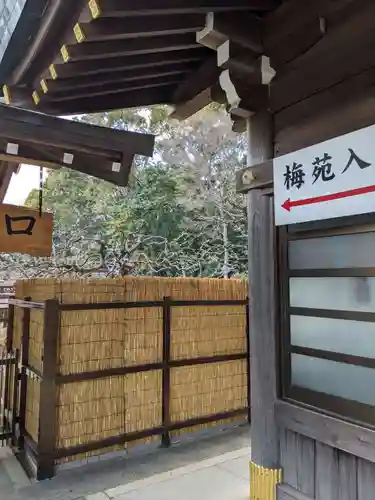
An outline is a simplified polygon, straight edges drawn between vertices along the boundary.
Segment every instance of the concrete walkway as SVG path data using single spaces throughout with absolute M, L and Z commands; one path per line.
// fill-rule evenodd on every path
M 127 456 L 112 458 L 101 457 L 97 462 L 61 471 L 51 480 L 38 483 L 33 483 L 25 477 L 19 465 L 13 461 L 11 468 L 8 461 L 14 457 L 2 460 L 0 455 L 0 500 L 176 500 L 244 500 L 249 498 L 249 490 L 248 467 L 250 451 L 249 446 L 249 428 L 245 426 L 227 429 L 222 432 L 199 437 L 199 439 L 185 440 L 169 449 L 156 449 L 131 453 Z
M 202 499 L 207 500 L 244 500 L 249 498 L 249 455 L 250 449 L 246 447 L 234 452 L 227 453 L 208 460 L 202 461 L 161 474 L 127 484 L 95 494 L 86 496 L 84 500 L 173 500 L 177 499 L 182 500 Z

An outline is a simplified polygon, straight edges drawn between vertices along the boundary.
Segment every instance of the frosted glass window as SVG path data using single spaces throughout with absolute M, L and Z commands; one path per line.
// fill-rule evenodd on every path
M 307 239 L 289 242 L 289 259 L 290 269 L 332 269 L 352 267 L 375 267 L 375 232 L 369 232 L 356 234 Z
M 315 358 L 296 354 L 291 354 L 292 376 L 292 385 L 297 385 L 301 387 L 355 401 L 370 405 L 375 406 L 375 371 L 374 369 Z
M 337 278 L 290 278 L 290 305 L 294 307 L 340 310 L 370 312 L 375 312 L 375 277 L 339 277 Z
M 353 355 L 370 358 L 375 358 L 375 323 L 339 319 L 297 316 L 293 315 L 290 317 L 291 339 L 292 345 Z

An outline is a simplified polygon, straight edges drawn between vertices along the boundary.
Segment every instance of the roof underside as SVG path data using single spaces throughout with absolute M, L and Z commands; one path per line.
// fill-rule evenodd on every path
M 204 89 L 191 89 L 200 82 L 193 76 L 199 71 L 207 82 L 219 77 L 215 52 L 197 42 L 197 33 L 205 29 L 208 13 L 214 13 L 224 21 L 231 20 L 241 24 L 242 33 L 253 28 L 254 22 L 277 7 L 281 0 L 126 0 L 58 0 L 50 3 L 26 52 L 13 66 L 13 70 L 5 79 L 12 104 L 53 114 L 73 114 L 102 111 L 111 109 L 150 105 L 160 103 L 177 104 Z

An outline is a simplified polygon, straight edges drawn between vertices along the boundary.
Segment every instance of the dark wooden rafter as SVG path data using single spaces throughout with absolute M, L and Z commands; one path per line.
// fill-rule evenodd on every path
M 133 18 L 127 22 L 121 19 L 98 19 L 90 23 L 78 23 L 74 26 L 73 31 L 75 39 L 78 43 L 115 40 L 124 40 L 132 38 L 139 38 L 180 34 L 196 32 L 204 26 L 204 15 L 200 14 L 188 14 L 183 16 L 175 15 L 166 17 L 162 16 L 145 16 Z
M 163 75 L 153 78 L 151 77 L 139 78 L 122 82 L 120 81 L 109 82 L 95 86 L 83 87 L 74 92 L 75 99 L 99 96 L 101 97 L 109 94 L 113 95 L 136 90 L 155 88 L 174 85 L 178 85 L 182 80 L 186 72 L 180 71 L 173 73 L 163 76 Z M 47 102 L 54 104 L 64 101 L 71 101 L 72 97 L 72 90 L 67 90 L 56 93 L 46 95 L 42 93 L 41 98 L 42 103 Z
M 180 85 L 173 94 L 172 101 L 175 106 L 175 110 L 171 113 L 173 118 L 183 119 L 195 113 L 210 103 L 214 99 L 220 102 L 225 102 L 225 96 L 220 90 L 219 82 L 220 70 L 217 65 L 215 56 L 212 56 L 207 60 Z
M 108 129 L 69 121 L 7 106 L 0 105 L 0 160 L 15 163 L 31 163 L 51 168 L 62 165 L 106 180 L 115 184 L 123 186 L 127 184 L 129 172 L 135 154 L 153 156 L 154 137 L 150 135 Z
M 5 104 L 15 106 L 24 106 L 25 104 L 31 107 L 33 107 L 32 93 L 32 89 L 25 88 L 15 85 L 2 85 L 2 93 L 4 97 Z
M 120 40 L 99 42 L 65 44 L 61 47 L 59 56 L 54 62 L 58 64 L 72 62 L 90 60 L 99 60 L 113 57 L 130 56 L 167 52 L 191 49 L 199 49 L 200 47 L 196 42 L 196 37 L 195 33 L 189 33 L 185 34 L 142 38 L 138 39 L 130 39 L 125 42 Z
M 61 92 L 65 92 L 71 90 L 76 90 L 80 91 L 86 88 L 92 88 L 101 87 L 106 84 L 113 84 L 126 82 L 130 82 L 142 79 L 150 79 L 163 77 L 167 77 L 171 75 L 176 75 L 185 74 L 194 70 L 197 66 L 197 62 L 178 62 L 168 65 L 155 66 L 151 70 L 149 67 L 143 68 L 127 69 L 112 73 L 101 73 L 97 75 L 90 75 L 67 79 L 46 80 L 42 81 L 42 89 L 45 94 L 57 94 Z
M 253 10 L 258 11 L 268 11 L 275 7 L 276 3 L 274 0 L 191 0 L 187 3 L 186 0 L 158 0 L 151 3 L 146 0 L 128 0 L 126 3 L 121 0 L 90 0 L 82 12 L 80 21 L 85 22 L 102 17 L 109 18 L 151 15 L 157 15 L 161 14 L 165 15 L 199 13 L 204 13 L 210 11 L 217 12 Z
M 73 93 L 72 99 L 65 101 L 63 108 L 59 103 L 47 102 L 43 106 L 44 112 L 52 114 L 68 115 L 77 114 L 86 114 L 102 112 L 119 109 L 143 107 L 147 104 L 149 106 L 159 104 L 170 104 L 171 95 L 175 89 L 176 84 L 151 88 L 145 88 L 112 93 L 104 95 L 98 100 L 89 96 L 80 98 L 75 98 Z
M 183 0 L 131 0 L 124 2 L 117 0 L 83 0 L 63 38 L 60 38 L 60 48 L 53 59 L 48 61 L 38 79 L 32 82 L 31 96 L 18 99 L 17 103 L 49 113 L 65 114 L 92 111 L 100 103 L 100 110 L 107 110 L 103 102 L 109 102 L 110 109 L 121 107 L 120 102 L 129 102 L 125 95 L 136 96 L 135 102 L 139 103 L 139 96 L 149 96 L 142 105 L 150 105 L 158 95 L 163 99 L 160 103 L 175 104 L 175 116 L 185 117 L 214 100 L 228 105 L 226 92 L 220 85 L 219 77 L 223 69 L 235 74 L 235 81 L 239 83 L 242 74 L 246 74 L 247 82 L 251 85 L 262 82 L 258 77 L 263 62 L 259 57 L 263 49 L 262 15 L 278 5 L 280 0 L 193 0 L 187 3 Z M 222 61 L 223 48 L 213 65 L 209 55 L 210 48 L 217 49 L 230 40 L 229 55 Z M 231 107 L 234 113 L 242 113 L 235 107 Z M 100 96 L 94 104 L 89 101 Z M 114 105 L 116 97 L 120 100 L 118 105 Z M 167 89 L 173 91 L 166 97 Z
M 153 67 L 158 66 L 166 66 L 170 64 L 178 63 L 197 62 L 203 60 L 208 51 L 204 49 L 199 50 L 195 49 L 173 51 L 166 53 L 157 53 L 138 55 L 131 55 L 117 58 L 115 57 L 105 59 L 101 59 L 99 65 L 97 60 L 91 60 L 56 64 L 52 64 L 44 73 L 41 78 L 47 81 L 52 80 L 75 78 L 88 75 L 109 74 L 114 74 L 119 71 Z

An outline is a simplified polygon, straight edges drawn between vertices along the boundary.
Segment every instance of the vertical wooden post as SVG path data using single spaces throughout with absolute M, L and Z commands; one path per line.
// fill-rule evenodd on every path
M 7 337 L 6 342 L 7 350 L 8 352 L 12 350 L 13 349 L 14 329 L 14 325 L 15 307 L 13 304 L 9 304 L 8 307 Z
M 20 397 L 19 422 L 19 435 L 18 446 L 22 451 L 24 447 L 25 428 L 27 395 L 27 384 L 28 380 L 27 369 L 29 358 L 30 325 L 30 308 L 24 308 L 23 311 L 22 327 L 21 350 L 21 364 Z M 26 297 L 24 301 L 30 301 L 30 297 Z
M 9 427 L 10 395 L 10 382 L 12 370 L 14 368 L 17 370 L 18 366 L 14 367 L 11 366 L 12 360 L 10 357 L 12 355 L 11 352 L 13 348 L 14 324 L 14 305 L 9 305 L 7 323 L 7 331 L 6 348 L 7 354 L 5 369 L 5 377 L 4 384 L 5 382 L 4 393 L 4 400 L 3 423 L 3 428 L 8 431 Z M 18 380 L 13 383 L 18 385 Z
M 57 438 L 57 392 L 56 377 L 58 373 L 58 346 L 60 334 L 60 313 L 58 300 L 53 299 L 45 301 L 44 320 L 43 347 L 43 359 L 42 378 L 40 386 L 39 430 L 38 451 L 37 479 L 41 480 L 53 477 L 55 468 L 54 459 L 54 453 L 56 448 Z
M 246 333 L 245 331 L 246 337 L 246 341 L 247 363 L 247 392 L 248 412 L 248 421 L 250 424 L 251 420 L 251 392 L 250 369 L 251 371 L 250 364 L 250 343 L 249 320 L 249 297 L 247 297 L 247 303 L 245 307 L 246 309 Z
M 169 297 L 164 297 L 163 314 L 163 361 L 162 384 L 162 424 L 164 428 L 161 440 L 162 447 L 170 447 L 171 443 L 170 435 L 167 427 L 170 425 L 170 356 L 171 334 L 171 306 Z
M 276 484 L 280 481 L 278 436 L 274 413 L 274 407 L 276 399 L 276 346 L 275 323 L 275 281 L 274 228 L 272 199 L 264 194 L 260 188 L 249 192 L 248 197 L 249 269 L 249 334 L 251 350 L 250 360 L 251 404 L 251 461 L 250 466 L 251 498 L 261 500 L 276 498 Z M 248 166 L 259 164 L 273 157 L 272 136 L 272 116 L 267 112 L 261 112 L 251 117 L 248 122 Z M 273 492 L 271 496 L 265 492 Z
M 13 377 L 13 391 L 12 414 L 12 446 L 16 446 L 17 442 L 16 437 L 16 428 L 18 413 L 18 405 L 19 383 L 19 370 L 20 350 L 15 348 L 14 356 Z

